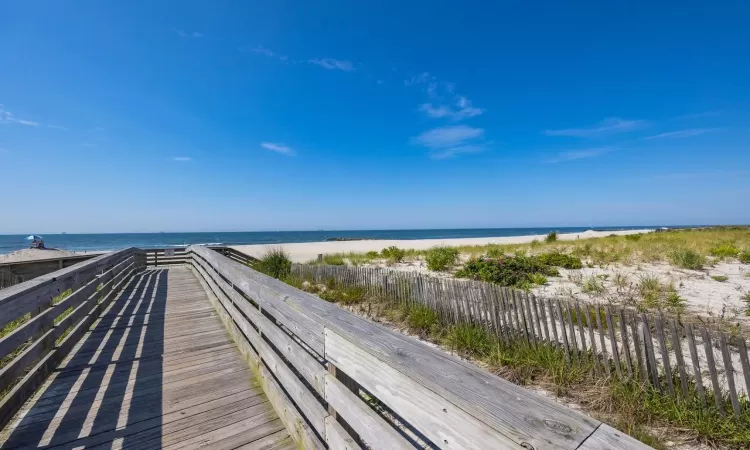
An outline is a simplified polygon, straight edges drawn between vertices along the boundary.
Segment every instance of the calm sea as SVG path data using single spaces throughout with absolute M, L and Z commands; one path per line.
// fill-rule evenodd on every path
M 554 230 L 564 233 L 582 232 L 589 229 L 608 231 L 647 228 L 656 228 L 657 226 L 622 226 L 618 227 L 569 227 L 523 228 L 469 229 L 397 230 L 306 231 L 248 232 L 156 233 L 78 234 L 49 234 L 43 236 L 47 247 L 64 249 L 73 251 L 112 250 L 129 247 L 152 248 L 176 247 L 194 244 L 234 245 L 249 244 L 271 244 L 324 241 L 330 238 L 385 239 L 407 240 L 513 236 L 543 234 Z M 27 235 L 0 235 L 0 255 L 28 247 Z

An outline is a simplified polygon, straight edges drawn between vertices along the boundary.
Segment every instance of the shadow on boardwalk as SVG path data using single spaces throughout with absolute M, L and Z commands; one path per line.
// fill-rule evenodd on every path
M 55 371 L 43 392 L 16 425 L 2 449 L 21 448 L 90 446 L 114 442 L 128 448 L 128 433 L 117 433 L 131 423 L 146 421 L 157 439 L 161 437 L 164 331 L 169 270 L 149 270 L 133 278 L 94 327 L 75 348 L 71 356 Z

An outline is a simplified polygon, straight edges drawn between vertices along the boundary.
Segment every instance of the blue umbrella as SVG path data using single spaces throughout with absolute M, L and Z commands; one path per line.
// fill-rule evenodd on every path
M 41 236 L 35 235 L 31 235 L 26 238 L 28 240 L 42 240 L 43 238 Z

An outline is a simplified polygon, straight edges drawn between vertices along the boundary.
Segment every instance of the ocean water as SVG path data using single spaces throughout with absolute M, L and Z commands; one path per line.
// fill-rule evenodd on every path
M 400 240 L 496 237 L 544 234 L 555 231 L 562 233 L 574 233 L 589 230 L 609 231 L 648 228 L 655 228 L 660 226 L 620 226 L 618 227 L 559 227 L 525 228 L 461 229 L 403 230 L 357 230 L 335 231 L 289 231 L 267 232 L 210 232 L 188 233 L 123 233 L 101 234 L 53 234 L 43 235 L 46 247 L 77 251 L 113 250 L 127 247 L 154 248 L 178 247 L 195 244 L 232 245 L 253 244 L 279 244 L 283 243 L 324 241 L 330 238 L 373 239 L 396 239 Z M 26 240 L 27 235 L 0 235 L 0 254 L 9 253 L 16 250 L 28 248 L 30 242 Z

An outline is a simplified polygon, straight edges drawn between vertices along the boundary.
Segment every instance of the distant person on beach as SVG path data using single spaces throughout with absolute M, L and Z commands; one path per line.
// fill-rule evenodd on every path
M 45 249 L 45 247 L 44 242 L 42 238 L 37 236 L 32 240 L 31 247 L 33 249 Z

